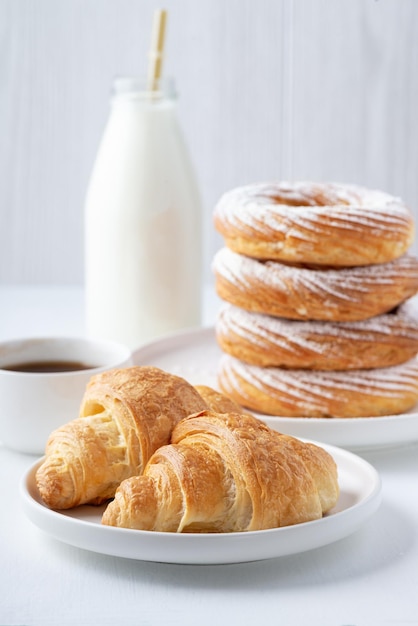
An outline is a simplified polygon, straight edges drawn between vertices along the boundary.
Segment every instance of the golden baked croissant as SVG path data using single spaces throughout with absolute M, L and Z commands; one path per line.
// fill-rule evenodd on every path
M 98 503 L 111 497 L 122 480 L 132 475 L 141 473 L 147 461 L 157 448 L 169 442 L 173 427 L 181 418 L 209 407 L 192 385 L 183 379 L 153 367 L 132 367 L 102 373 L 92 377 L 87 387 L 82 403 L 79 417 L 54 431 L 50 436 L 46 448 L 46 458 L 38 470 L 36 476 L 37 486 L 43 500 L 50 508 L 65 509 L 85 503 Z
M 215 413 L 235 413 L 252 415 L 250 413 L 234 400 L 230 397 L 206 385 L 195 385 L 195 388 L 206 403 L 208 408 Z
M 296 524 L 320 518 L 335 505 L 339 493 L 336 463 L 324 449 L 272 430 L 252 416 L 235 414 L 218 414 L 211 411 L 204 411 L 180 421 L 173 430 L 172 444 L 159 448 L 147 463 L 143 475 L 130 478 L 122 482 L 116 492 L 115 499 L 107 506 L 102 519 L 102 524 L 135 529 L 174 532 L 225 532 L 258 530 Z

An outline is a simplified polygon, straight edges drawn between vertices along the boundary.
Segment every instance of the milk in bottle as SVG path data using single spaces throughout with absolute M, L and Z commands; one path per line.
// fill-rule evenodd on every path
M 140 81 L 133 79 L 120 79 L 115 81 L 110 114 L 99 149 L 87 192 L 85 218 L 85 274 L 87 330 L 89 335 L 120 341 L 134 348 L 164 334 L 199 324 L 201 295 L 201 205 L 194 173 L 178 121 L 173 81 L 160 81 L 158 91 L 148 91 Z

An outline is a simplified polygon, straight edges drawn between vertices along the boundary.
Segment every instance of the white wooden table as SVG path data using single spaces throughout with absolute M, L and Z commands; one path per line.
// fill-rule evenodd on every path
M 19 485 L 23 474 L 36 458 L 7 450 L 0 446 L 0 625 L 50 626 L 89 625 L 114 626 L 190 624 L 197 625 L 222 624 L 252 625 L 256 623 L 326 626 L 418 625 L 418 445 L 413 444 L 397 449 L 378 450 L 362 454 L 380 473 L 383 483 L 383 502 L 377 513 L 354 534 L 331 545 L 293 556 L 244 564 L 211 566 L 172 565 L 115 558 L 77 549 L 53 539 L 34 526 L 22 512 Z M 61 334 L 83 334 L 83 293 L 78 288 L 2 287 L 0 291 L 0 340 L 24 335 Z M 206 307 L 207 322 L 213 319 L 216 302 L 209 296 Z

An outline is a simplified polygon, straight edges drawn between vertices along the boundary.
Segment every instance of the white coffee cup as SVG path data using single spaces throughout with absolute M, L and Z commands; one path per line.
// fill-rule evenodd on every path
M 131 350 L 127 347 L 116 343 L 79 338 L 64 338 L 34 338 L 13 340 L 0 343 L 0 440 L 6 447 L 21 452 L 38 455 L 44 453 L 46 442 L 50 433 L 58 427 L 77 417 L 87 383 L 94 374 L 110 369 L 126 367 L 132 364 Z M 69 369 L 66 371 L 56 371 L 60 367 Z M 46 368 L 53 371 L 40 371 Z

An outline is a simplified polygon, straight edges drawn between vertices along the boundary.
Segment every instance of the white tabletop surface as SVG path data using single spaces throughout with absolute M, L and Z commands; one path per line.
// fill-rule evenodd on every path
M 379 471 L 383 485 L 383 501 L 378 511 L 354 534 L 328 546 L 293 556 L 242 564 L 201 566 L 164 564 L 116 558 L 81 550 L 54 540 L 31 523 L 22 512 L 19 485 L 23 474 L 34 461 L 34 457 L 10 451 L 0 445 L 0 626 L 85 625 L 116 626 L 185 624 L 208 625 L 270 623 L 288 625 L 339 626 L 409 625 L 418 623 L 418 445 L 413 443 L 400 448 L 370 451 L 361 455 Z M 83 335 L 83 293 L 79 288 L 23 287 L 2 286 L 0 290 L 0 340 L 22 336 L 53 334 Z M 208 290 L 204 323 L 213 322 L 217 303 Z

